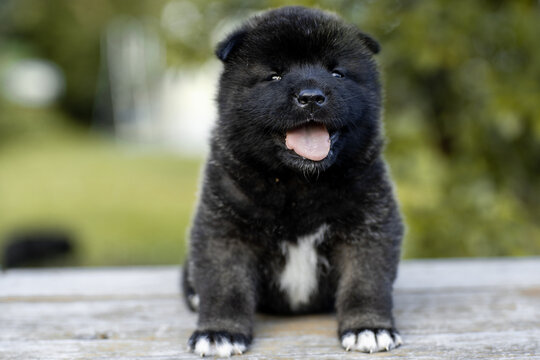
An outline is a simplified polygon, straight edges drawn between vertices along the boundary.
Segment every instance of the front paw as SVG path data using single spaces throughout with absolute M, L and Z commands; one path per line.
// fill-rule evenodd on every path
M 226 331 L 213 331 L 209 330 L 201 331 L 197 330 L 192 334 L 188 342 L 189 350 L 200 356 L 211 355 L 216 355 L 220 357 L 229 357 L 232 355 L 240 355 L 246 351 L 251 342 L 251 336 L 249 336 L 237 333 L 230 333 Z
M 354 329 L 343 331 L 340 336 L 341 344 L 346 351 L 354 350 L 366 353 L 370 353 L 384 351 L 388 351 L 401 345 L 402 343 L 402 339 L 396 330 L 380 328 L 372 329 L 360 328 L 362 329 Z

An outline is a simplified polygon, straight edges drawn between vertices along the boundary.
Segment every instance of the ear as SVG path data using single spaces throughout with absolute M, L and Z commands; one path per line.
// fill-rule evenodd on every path
M 378 54 L 379 53 L 381 49 L 380 45 L 374 38 L 369 35 L 364 33 L 360 33 L 360 38 L 365 46 L 374 54 Z
M 225 62 L 233 50 L 239 46 L 242 42 L 247 32 L 243 28 L 230 34 L 223 40 L 217 45 L 215 52 L 216 56 L 222 61 Z

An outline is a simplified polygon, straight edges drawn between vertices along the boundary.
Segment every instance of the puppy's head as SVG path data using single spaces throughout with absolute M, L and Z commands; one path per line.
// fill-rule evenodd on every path
M 227 150 L 240 160 L 255 162 L 272 169 L 289 168 L 309 174 L 324 171 L 336 164 L 345 164 L 353 160 L 360 161 L 364 158 L 371 157 L 380 145 L 379 123 L 380 109 L 380 88 L 377 67 L 372 57 L 379 51 L 378 43 L 355 27 L 344 23 L 336 16 L 317 10 L 298 7 L 288 7 L 267 12 L 253 18 L 218 44 L 216 54 L 224 64 L 218 99 L 220 115 L 216 134 Z

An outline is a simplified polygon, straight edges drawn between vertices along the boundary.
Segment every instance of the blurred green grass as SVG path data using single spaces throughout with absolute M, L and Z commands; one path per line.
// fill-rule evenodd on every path
M 58 112 L 22 109 L 14 109 L 6 114 L 17 119 L 8 123 L 16 125 L 17 129 L 10 129 L 18 135 L 0 145 L 0 240 L 16 229 L 52 227 L 66 229 L 72 233 L 76 241 L 76 265 L 145 264 L 175 264 L 180 262 L 185 252 L 185 237 L 194 204 L 201 159 L 185 158 L 173 153 L 151 149 L 139 150 L 117 143 L 94 132 L 81 130 L 68 124 Z

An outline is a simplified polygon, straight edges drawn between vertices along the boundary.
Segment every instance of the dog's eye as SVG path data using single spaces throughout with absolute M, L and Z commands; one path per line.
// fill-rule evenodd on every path
M 344 76 L 342 72 L 338 70 L 333 70 L 332 72 L 332 76 L 336 78 L 343 78 Z
M 276 73 L 275 73 L 268 76 L 267 81 L 280 81 L 282 79 L 281 75 L 280 75 Z

